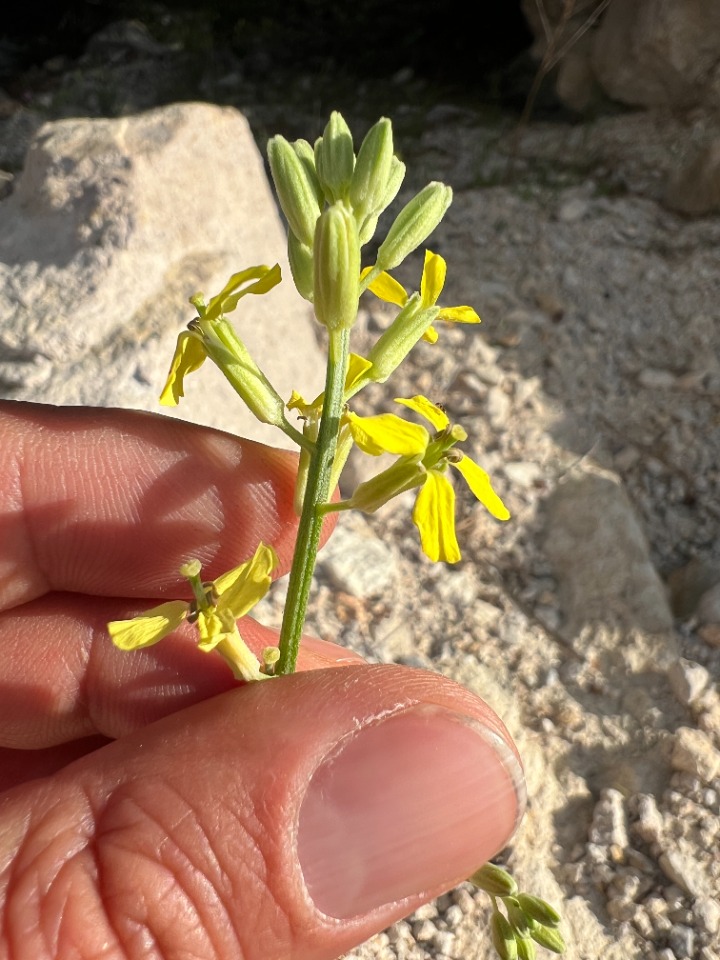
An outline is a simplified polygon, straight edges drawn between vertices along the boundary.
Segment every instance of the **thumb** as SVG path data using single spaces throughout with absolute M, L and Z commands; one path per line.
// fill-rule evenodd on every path
M 360 665 L 305 673 L 235 689 L 170 716 L 86 756 L 54 776 L 7 792 L 0 817 L 1 955 L 58 958 L 145 955 L 169 960 L 188 955 L 209 960 L 330 960 L 467 876 L 508 842 L 522 808 L 522 772 L 502 723 L 481 701 L 445 678 L 402 667 Z

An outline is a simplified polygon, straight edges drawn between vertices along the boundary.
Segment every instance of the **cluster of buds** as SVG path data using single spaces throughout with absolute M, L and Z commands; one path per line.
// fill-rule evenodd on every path
M 541 898 L 519 892 L 516 881 L 505 869 L 495 864 L 487 863 L 469 878 L 470 882 L 490 895 L 494 905 L 491 921 L 491 933 L 494 947 L 501 960 L 535 960 L 537 944 L 559 955 L 566 949 L 564 940 L 558 929 L 561 919 L 559 914 L 551 905 Z M 500 903 L 504 907 L 505 913 L 500 909 Z
M 430 183 L 401 210 L 380 247 L 374 266 L 360 274 L 361 248 L 373 238 L 379 218 L 396 197 L 405 175 L 405 166 L 394 154 L 392 127 L 388 118 L 382 118 L 367 132 L 356 157 L 351 133 L 343 117 L 335 111 L 314 147 L 304 139 L 291 143 L 279 135 L 268 142 L 268 160 L 280 205 L 288 223 L 288 255 L 294 282 L 300 294 L 314 305 L 317 320 L 329 329 L 350 328 L 357 318 L 359 294 L 381 273 L 398 265 L 430 235 L 442 219 L 452 200 L 452 189 L 439 182 Z

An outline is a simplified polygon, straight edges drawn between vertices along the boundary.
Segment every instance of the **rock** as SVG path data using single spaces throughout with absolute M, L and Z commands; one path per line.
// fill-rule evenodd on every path
M 633 509 L 619 479 L 609 472 L 593 469 L 571 474 L 547 500 L 545 549 L 559 583 L 561 605 L 566 618 L 566 630 L 574 635 L 583 623 L 603 620 L 613 616 L 629 626 L 636 626 L 650 633 L 669 633 L 674 623 L 662 583 L 651 562 L 648 546 Z
M 661 854 L 658 860 L 659 866 L 668 878 L 693 897 L 699 896 L 706 892 L 708 880 L 705 871 L 678 843 L 678 847 L 672 847 Z
M 675 569 L 669 574 L 667 582 L 670 594 L 672 609 L 677 617 L 685 619 L 696 613 L 700 601 L 704 594 L 720 582 L 720 570 L 717 564 L 698 558 L 694 558 L 687 563 Z M 720 609 L 718 609 L 718 622 L 720 622 Z
M 522 8 L 536 39 L 533 51 L 538 60 L 542 57 L 550 36 L 557 38 L 554 49 L 570 48 L 561 59 L 556 84 L 556 91 L 564 103 L 574 110 L 589 110 L 598 102 L 600 89 L 609 97 L 634 106 L 676 108 L 703 104 L 716 107 L 720 101 L 720 88 L 717 81 L 718 51 L 720 47 L 720 9 L 714 0 L 692 0 L 679 4 L 656 0 L 610 3 L 597 20 L 591 18 L 601 2 L 576 6 L 578 11 L 570 16 L 562 32 L 559 28 L 566 5 L 560 0 L 544 0 L 541 16 L 534 0 L 522 0 Z
M 711 739 L 706 733 L 701 730 L 687 727 L 680 727 L 675 733 L 671 761 L 671 765 L 675 770 L 687 772 L 697 777 L 703 782 L 708 783 L 720 774 L 720 752 L 715 748 Z
M 701 665 L 680 657 L 668 670 L 670 685 L 677 700 L 684 706 L 691 706 L 702 694 L 710 682 L 710 673 Z
M 708 215 L 720 211 L 720 139 L 716 139 L 696 153 L 670 180 L 667 186 L 664 201 L 665 205 L 671 209 L 684 214 L 696 216 Z
M 14 191 L 2 204 L 3 231 L 0 240 L 0 350 L 4 358 L 0 390 L 5 397 L 51 403 L 128 407 L 166 412 L 277 444 L 291 446 L 280 431 L 257 423 L 211 363 L 187 380 L 187 397 L 178 408 L 158 408 L 157 398 L 169 366 L 176 337 L 194 314 L 186 298 L 200 289 L 212 297 L 235 271 L 260 263 L 284 262 L 285 239 L 260 157 L 245 119 L 235 109 L 188 102 L 117 120 L 67 120 L 44 125 L 33 141 Z M 283 397 L 294 387 L 310 397 L 322 387 L 322 365 L 305 303 L 297 296 L 285 268 L 285 282 L 265 296 L 243 298 L 233 321 L 249 350 Z M 287 338 L 292 329 L 292 349 L 277 349 Z
M 501 386 L 494 386 L 489 389 L 486 404 L 486 408 L 488 420 L 493 430 L 501 430 L 505 427 L 510 410 L 511 404 L 510 399 Z
M 532 488 L 537 482 L 541 480 L 543 471 L 539 464 L 529 461 L 512 461 L 503 464 L 502 468 L 508 480 L 511 487 L 516 486 L 524 488 Z
M 698 620 L 701 624 L 720 624 L 720 583 L 717 583 L 709 589 L 705 591 L 699 599 L 696 613 Z
M 629 845 L 627 818 L 623 795 L 616 789 L 608 788 L 603 790 L 593 812 L 593 817 L 589 833 L 589 842 L 610 848 L 614 848 L 623 853 Z M 615 855 L 612 859 L 618 859 Z
M 332 537 L 318 558 L 318 567 L 322 574 L 330 580 L 336 588 L 355 597 L 366 599 L 380 594 L 392 584 L 396 575 L 396 563 L 393 552 L 376 537 L 363 517 L 357 514 L 345 514 L 341 518 Z
M 676 382 L 676 377 L 671 371 L 667 370 L 651 368 L 646 368 L 641 370 L 638 376 L 638 381 L 641 386 L 650 389 L 658 389 L 662 390 L 674 387 Z

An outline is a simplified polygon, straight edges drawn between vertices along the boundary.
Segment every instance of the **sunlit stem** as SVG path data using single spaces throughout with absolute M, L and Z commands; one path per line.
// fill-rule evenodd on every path
M 321 505 L 327 502 L 332 492 L 333 465 L 337 446 L 339 427 L 343 404 L 343 393 L 349 357 L 349 329 L 336 329 L 329 332 L 328 364 L 323 407 L 317 438 L 310 462 L 294 557 L 289 579 L 288 591 L 279 643 L 280 657 L 275 670 L 277 675 L 294 673 L 304 624 L 323 520 Z

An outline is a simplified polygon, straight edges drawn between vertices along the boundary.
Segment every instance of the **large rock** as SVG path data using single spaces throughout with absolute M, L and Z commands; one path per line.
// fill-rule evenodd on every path
M 663 585 L 651 561 L 647 542 L 622 484 L 614 474 L 597 469 L 568 476 L 548 499 L 545 548 L 559 583 L 566 633 L 574 636 L 586 623 L 611 622 L 653 634 L 670 633 L 673 625 L 673 618 Z
M 611 98 L 633 106 L 683 108 L 701 105 L 717 108 L 720 104 L 720 5 L 714 0 L 685 0 L 681 4 L 662 0 L 619 0 L 608 5 L 596 0 L 591 4 L 576 4 L 577 9 L 560 30 L 565 0 L 544 0 L 542 17 L 537 0 L 522 0 L 522 8 L 536 39 L 532 53 L 540 60 L 548 44 L 547 24 L 556 37 L 555 50 L 566 50 L 558 65 L 556 89 L 564 103 L 580 111 L 592 106 L 598 87 Z M 600 12 L 598 20 L 587 29 L 589 18 Z
M 157 404 L 177 334 L 194 315 L 187 298 L 199 289 L 212 296 L 235 271 L 254 264 L 281 262 L 285 281 L 267 295 L 245 297 L 233 317 L 237 331 L 283 397 L 294 387 L 309 396 L 321 390 L 323 369 L 307 304 L 296 294 L 285 261 L 285 237 L 257 149 L 245 119 L 234 109 L 197 103 L 175 105 L 116 120 L 75 119 L 45 124 L 33 140 L 15 190 L 0 206 L 0 396 L 51 403 L 114 406 L 174 412 Z M 188 380 L 185 399 L 176 410 L 179 416 L 281 445 L 285 435 L 255 421 L 210 362 Z

